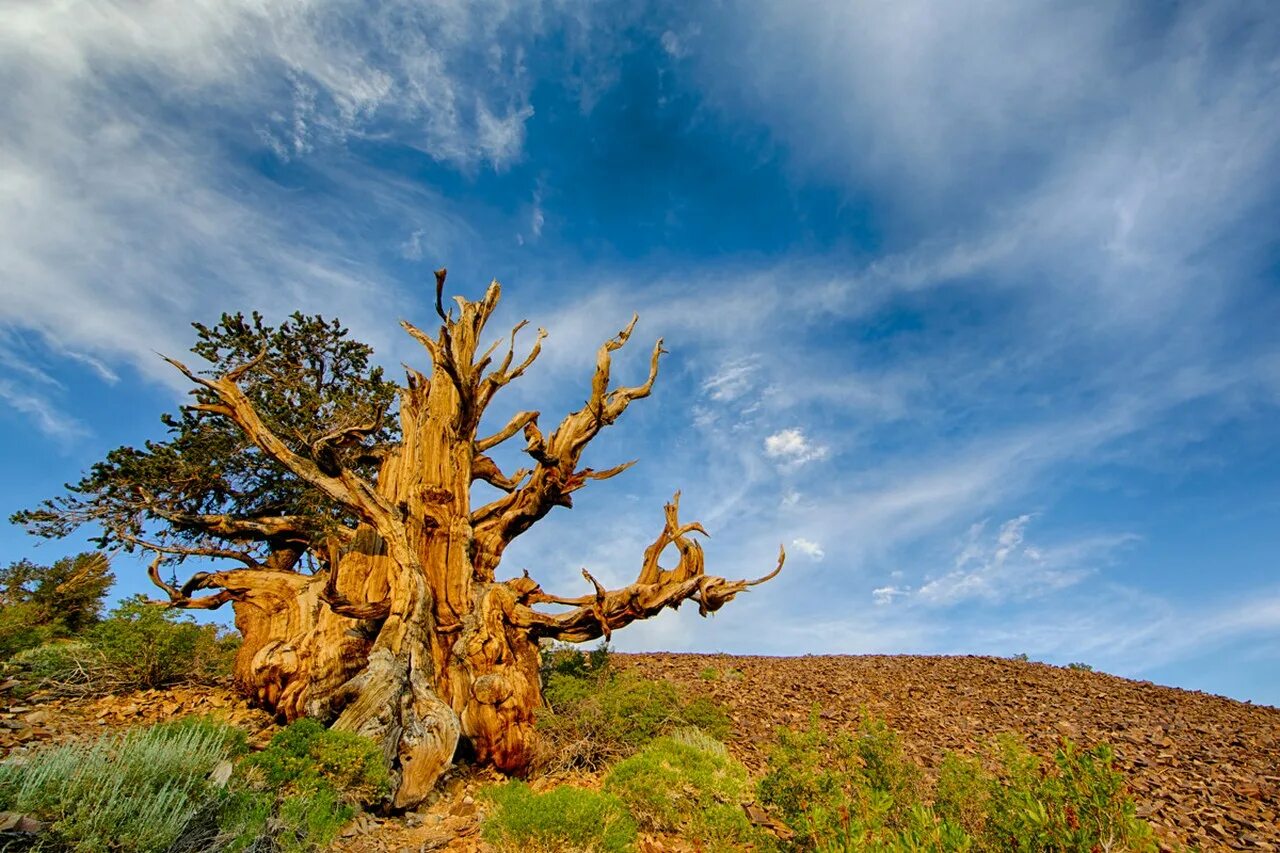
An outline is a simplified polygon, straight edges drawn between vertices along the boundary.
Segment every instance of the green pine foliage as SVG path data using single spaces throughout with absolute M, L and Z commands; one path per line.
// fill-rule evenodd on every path
M 99 553 L 87 552 L 58 560 L 50 566 L 42 566 L 27 560 L 15 562 L 0 570 L 0 660 L 53 640 L 81 634 L 99 620 L 104 598 L 114 579 L 105 556 Z
M 65 538 L 87 524 L 97 531 L 93 540 L 99 548 L 133 550 L 155 544 L 182 554 L 231 547 L 261 561 L 279 545 L 267 539 L 246 541 L 205 520 L 225 515 L 246 519 L 287 515 L 297 522 L 290 544 L 305 544 L 338 524 L 355 525 L 355 519 L 342 507 L 260 451 L 232 421 L 200 410 L 195 405 L 213 402 L 210 391 L 197 389 L 191 406 L 161 418 L 168 435 L 162 440 L 113 449 L 64 493 L 13 514 L 10 520 L 42 538 Z M 193 324 L 196 334 L 194 370 L 216 377 L 244 367 L 239 383 L 268 427 L 294 450 L 327 470 L 338 463 L 374 480 L 379 462 L 368 451 L 395 441 L 400 433 L 394 409 L 397 388 L 372 361 L 372 347 L 352 339 L 339 321 L 295 313 L 278 326 L 268 325 L 260 314 L 223 314 L 215 325 Z M 319 441 L 329 431 L 370 421 L 379 425 L 363 444 L 338 447 Z

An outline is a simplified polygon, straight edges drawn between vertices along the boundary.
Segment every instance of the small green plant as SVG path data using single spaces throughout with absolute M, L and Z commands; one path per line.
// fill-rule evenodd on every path
M 1037 851 L 1155 851 L 1151 828 L 1138 818 L 1122 776 L 1113 770 L 1113 753 L 1105 744 L 1085 751 L 1064 740 L 1049 763 L 1035 757 L 1014 737 L 999 738 L 988 771 L 978 759 L 949 755 L 944 757 L 931 798 L 923 788 L 914 766 L 904 760 L 896 736 L 881 722 L 866 717 L 857 733 L 828 736 L 812 724 L 806 732 L 781 732 L 768 772 L 758 784 L 759 801 L 775 808 L 795 833 L 798 848 L 828 851 L 996 851 L 1014 853 Z
M 771 838 L 751 825 L 741 806 L 752 798 L 752 788 L 745 767 L 731 757 L 723 744 L 697 729 L 682 729 L 655 740 L 638 753 L 616 765 L 605 781 L 604 790 L 617 796 L 627 807 L 642 828 L 656 832 L 676 833 L 701 849 L 723 851 L 770 848 Z
M 196 719 L 130 732 L 123 736 L 104 737 L 93 743 L 65 746 L 39 751 L 21 763 L 11 761 L 0 764 L 0 809 L 30 815 L 49 825 L 42 841 L 52 847 L 92 853 L 99 851 L 163 852 L 176 842 L 196 817 L 216 805 L 221 794 L 207 779 L 214 768 L 244 749 L 245 737 L 238 729 L 216 721 Z
M 374 802 L 386 796 L 391 786 L 385 759 L 375 742 L 353 734 L 328 730 L 312 719 L 299 720 L 277 733 L 264 750 L 239 762 L 219 819 L 226 851 L 246 850 L 258 839 L 270 836 L 281 851 L 312 851 L 321 849 L 334 839 L 342 826 L 354 816 L 357 804 Z
M 1072 670 L 1088 672 L 1092 672 L 1093 668 L 1091 665 L 1081 662 L 1068 663 L 1067 668 Z
M 541 651 L 541 674 L 544 685 L 554 675 L 565 676 L 582 679 L 603 677 L 609 670 L 611 653 L 607 642 L 603 642 L 585 653 L 578 647 L 567 644 L 554 644 Z
M 845 849 L 861 841 L 889 842 L 903 832 L 921 833 L 932 823 L 930 815 L 920 813 L 921 778 L 918 768 L 904 757 L 898 736 L 883 722 L 865 714 L 857 732 L 829 736 L 818 727 L 816 716 L 805 731 L 781 730 L 777 746 L 769 760 L 769 770 L 759 783 L 760 801 L 777 808 L 802 845 L 812 849 Z
M 1010 659 L 1014 661 L 1023 662 L 1029 662 L 1030 659 L 1027 653 L 1023 652 L 1012 655 Z
M 642 679 L 630 673 L 605 671 L 601 676 L 585 678 L 556 672 L 548 678 L 544 693 L 547 707 L 537 720 L 544 742 L 545 765 L 599 770 L 611 762 L 630 755 L 661 734 L 683 727 L 697 727 L 718 738 L 726 738 L 730 731 L 728 716 L 716 703 L 702 696 L 686 703 L 672 684 Z
M 1150 826 L 1136 817 L 1136 806 L 1128 793 L 1123 776 L 1114 770 L 1114 752 L 1105 744 L 1084 751 L 1065 738 L 1055 751 L 1052 762 L 1045 762 L 1030 753 L 1018 739 L 1006 735 L 998 740 L 999 768 L 989 786 L 990 803 L 984 832 L 977 836 L 984 848 L 1026 851 L 1041 850 L 1095 850 L 1154 851 L 1156 847 Z M 1004 839 L 1017 839 L 1013 844 Z
M 721 676 L 720 672 L 717 668 L 709 666 L 700 671 L 700 679 L 707 681 L 715 681 L 719 680 Z
M 583 853 L 610 853 L 632 850 L 636 835 L 635 823 L 621 802 L 613 796 L 564 785 L 541 794 L 535 793 L 524 782 L 513 780 L 503 785 L 490 786 L 482 790 L 481 797 L 492 803 L 493 809 L 483 824 L 483 838 L 502 851 L 535 851 L 541 853 L 555 851 L 579 851 Z
M 15 655 L 8 668 L 23 684 L 24 692 L 43 690 L 55 695 L 85 695 L 170 686 L 179 683 L 210 683 L 228 674 L 239 641 L 221 634 L 216 626 L 197 624 L 187 615 L 148 603 L 139 596 L 123 601 L 107 619 L 90 627 L 79 640 L 55 641 Z

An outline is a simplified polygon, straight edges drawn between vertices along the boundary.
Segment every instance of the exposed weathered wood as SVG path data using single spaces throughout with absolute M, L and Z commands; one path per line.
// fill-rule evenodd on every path
M 265 454 L 360 519 L 358 529 L 310 530 L 291 517 L 247 519 L 193 516 L 169 519 L 236 541 L 268 542 L 271 557 L 238 570 L 201 574 L 181 590 L 161 580 L 156 563 L 151 576 L 174 606 L 197 607 L 232 602 L 245 641 L 235 667 L 236 683 L 259 702 L 290 719 L 306 714 L 379 740 L 398 779 L 394 805 L 409 808 L 426 796 L 465 738 L 475 759 L 512 773 L 525 769 L 533 753 L 533 715 L 541 704 L 538 640 L 588 641 L 691 599 L 705 615 L 781 569 L 753 582 L 705 575 L 699 523 L 680 524 L 678 496 L 666 507 L 664 529 L 645 552 L 635 584 L 609 591 L 583 570 L 595 592 L 577 597 L 550 596 L 529 576 L 499 583 L 494 574 L 509 542 L 591 481 L 617 476 L 634 462 L 599 471 L 577 467 L 587 443 L 653 389 L 663 351 L 661 339 L 652 350 L 647 380 L 634 387 L 611 387 L 612 356 L 630 340 L 637 318 L 599 348 L 588 401 L 545 436 L 538 427 L 538 412 L 522 411 L 486 437 L 479 437 L 480 420 L 498 390 L 523 374 L 538 357 L 546 333 L 541 330 L 526 357 L 516 364 L 516 338 L 524 323 L 513 328 L 505 355 L 493 366 L 500 340 L 481 350 L 482 333 L 501 296 L 495 281 L 478 302 L 455 298 L 456 309 L 444 307 L 445 270 L 436 275 L 437 335 L 403 323 L 431 358 L 430 376 L 409 369 L 399 404 L 400 443 L 381 453 L 377 478 L 362 477 L 342 464 L 340 450 L 381 428 L 379 422 L 334 426 L 301 450 L 274 434 L 237 383 L 254 362 L 211 377 L 169 360 L 202 390 L 198 410 L 230 419 Z M 505 475 L 486 452 L 521 434 L 533 467 Z M 470 506 L 473 482 L 484 481 L 504 493 L 479 509 Z M 657 561 L 668 545 L 680 553 L 677 566 L 664 570 Z M 566 611 L 551 614 L 534 608 L 547 604 L 569 605 Z M 304 549 L 315 574 L 298 572 Z M 218 589 L 211 597 L 192 597 L 195 589 Z

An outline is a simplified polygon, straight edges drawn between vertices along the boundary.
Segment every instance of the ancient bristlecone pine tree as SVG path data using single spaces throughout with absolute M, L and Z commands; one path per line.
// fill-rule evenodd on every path
M 636 320 L 599 348 L 588 401 L 547 434 L 536 411 L 520 412 L 493 434 L 479 434 L 482 417 L 497 391 L 529 369 L 541 350 L 542 331 L 523 360 L 514 356 L 518 324 L 505 347 L 480 350 L 482 332 L 500 297 L 496 281 L 476 303 L 457 296 L 458 311 L 444 310 L 444 270 L 436 273 L 436 310 L 443 324 L 434 336 L 402 323 L 430 356 L 430 374 L 408 369 L 406 386 L 390 390 L 365 423 L 342 422 L 285 430 L 291 406 L 322 415 L 340 409 L 346 398 L 331 400 L 322 365 L 342 351 L 332 340 L 265 371 L 266 352 L 202 373 L 170 359 L 197 387 L 183 421 L 165 420 L 177 436 L 171 443 L 117 451 L 67 497 L 15 517 L 44 535 L 61 535 L 79 523 L 98 522 L 112 542 L 155 552 L 149 575 L 173 607 L 214 608 L 231 601 L 244 641 L 233 672 L 238 687 L 288 720 L 308 715 L 383 742 L 398 779 L 395 805 L 408 808 L 426 796 L 465 738 L 476 761 L 517 773 L 531 758 L 534 713 L 541 704 L 538 640 L 588 641 L 691 599 L 705 615 L 747 588 L 774 577 L 783 564 L 755 582 L 705 575 L 699 523 L 681 523 L 677 496 L 665 509 L 665 525 L 643 556 L 633 585 L 609 591 L 583 570 L 590 593 L 567 597 L 548 594 L 529 576 L 500 581 L 495 574 L 507 545 L 556 506 L 571 507 L 571 496 L 590 481 L 615 477 L 632 463 L 601 471 L 578 467 L 584 448 L 634 401 L 649 395 L 657 375 L 663 342 L 654 345 L 647 380 L 635 387 L 610 387 L 611 356 L 630 339 Z M 200 454 L 230 456 L 278 472 L 270 500 L 226 486 L 225 458 L 212 473 L 191 460 Z M 238 567 L 197 574 L 184 584 L 161 576 L 162 561 L 194 556 L 231 559 Z M 519 435 L 531 466 L 506 476 L 487 452 Z M 473 482 L 489 482 L 501 495 L 479 507 L 471 504 Z M 398 441 L 382 417 L 393 390 L 399 397 Z M 275 400 L 286 382 L 315 387 L 292 403 Z M 148 538 L 140 518 L 162 522 L 170 539 Z M 250 341 L 252 331 L 238 315 L 221 326 Z M 671 545 L 680 555 L 674 568 L 661 568 L 658 557 Z M 199 509 L 253 505 L 253 514 Z M 289 336 L 278 339 L 272 358 L 291 345 Z M 270 479 L 256 470 L 236 482 Z M 263 415 L 270 399 L 277 414 Z

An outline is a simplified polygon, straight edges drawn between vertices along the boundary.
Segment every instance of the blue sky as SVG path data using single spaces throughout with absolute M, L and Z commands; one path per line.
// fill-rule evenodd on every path
M 588 465 L 641 459 L 628 475 L 593 486 L 516 543 L 503 565 L 566 595 L 580 591 L 582 565 L 612 585 L 632 578 L 672 491 L 683 489 L 683 513 L 707 524 L 709 569 L 733 577 L 767 572 L 780 541 L 791 553 L 784 575 L 705 621 L 683 610 L 619 632 L 618 647 L 756 653 L 1014 653 L 1280 705 L 1280 219 L 1280 13 L 1272 3 L 811 2 L 807 3 L 197 2 L 53 4 L 18 0 L 0 17 L 0 440 L 5 514 L 51 495 L 110 448 L 160 434 L 159 414 L 180 404 L 185 384 L 155 353 L 184 354 L 192 321 L 257 308 L 276 320 L 295 309 L 341 317 L 391 367 L 422 358 L 396 321 L 430 322 L 429 270 L 447 264 L 452 285 L 473 297 L 495 276 L 505 287 L 498 328 L 525 317 L 550 331 L 543 358 L 492 414 L 534 407 L 551 416 L 581 403 L 595 347 L 639 311 L 636 349 L 619 362 L 623 379 L 644 374 L 649 339 L 664 336 L 671 351 L 655 392 L 593 446 Z M 6 526 L 3 559 L 52 559 L 85 546 L 83 540 L 41 544 Z M 119 593 L 144 590 L 141 563 L 118 558 Z

